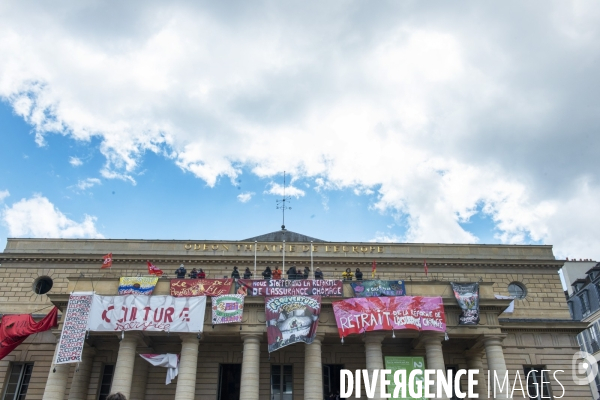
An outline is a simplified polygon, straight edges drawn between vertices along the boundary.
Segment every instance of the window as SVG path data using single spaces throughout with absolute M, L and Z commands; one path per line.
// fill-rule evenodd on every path
M 3 398 L 3 400 L 24 400 L 26 396 L 33 368 L 33 363 L 12 363 L 11 368 Z
M 588 291 L 587 290 L 582 292 L 579 296 L 581 302 L 583 315 L 584 317 L 588 315 L 591 311 L 589 297 Z
M 43 276 L 39 277 L 34 281 L 33 288 L 34 293 L 41 295 L 47 293 L 52 289 L 53 285 L 53 281 L 50 277 L 46 276 Z
M 114 372 L 115 365 L 110 364 L 106 364 L 103 369 L 99 393 L 98 400 L 105 400 L 110 393 Z
M 293 386 L 292 365 L 271 365 L 271 396 L 270 400 L 292 400 L 293 396 Z
M 530 399 L 537 399 L 539 400 L 551 398 L 551 394 L 548 373 L 546 366 L 529 366 L 524 368 L 524 372 L 527 380 L 527 390 Z
M 572 302 L 568 302 L 567 304 L 568 304 L 570 314 L 572 319 L 575 319 L 575 316 L 573 304 Z
M 513 282 L 509 284 L 508 289 L 510 296 L 514 298 L 515 299 L 523 299 L 527 296 L 527 291 L 524 285 L 518 282 Z

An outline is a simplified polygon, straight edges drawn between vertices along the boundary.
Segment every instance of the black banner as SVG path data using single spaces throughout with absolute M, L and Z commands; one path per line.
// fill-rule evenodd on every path
M 479 311 L 479 283 L 458 283 L 450 282 L 456 299 L 462 311 L 461 315 L 459 317 L 459 325 L 476 325 L 480 322 Z

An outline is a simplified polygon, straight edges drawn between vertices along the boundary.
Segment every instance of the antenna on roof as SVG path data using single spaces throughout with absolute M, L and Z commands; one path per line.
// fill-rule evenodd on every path
M 286 183 L 286 174 L 284 170 L 283 198 L 279 200 L 276 200 L 276 205 L 277 203 L 276 209 L 281 209 L 282 211 L 282 227 L 281 225 L 282 230 L 285 230 L 285 210 L 291 210 L 291 207 L 288 206 L 291 200 L 291 197 L 285 195 Z

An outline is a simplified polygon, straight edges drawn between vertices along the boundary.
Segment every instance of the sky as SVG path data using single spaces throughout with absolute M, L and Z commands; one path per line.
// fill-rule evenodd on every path
M 0 6 L 0 247 L 11 237 L 239 240 L 278 230 L 283 222 L 275 201 L 283 196 L 283 171 L 292 209 L 284 214 L 287 229 L 328 241 L 368 242 L 551 244 L 557 258 L 600 259 L 600 186 L 597 160 L 600 142 L 600 3 L 587 1 L 422 2 L 414 1 L 245 2 L 159 1 L 106 2 L 81 0 L 46 3 L 6 0 Z

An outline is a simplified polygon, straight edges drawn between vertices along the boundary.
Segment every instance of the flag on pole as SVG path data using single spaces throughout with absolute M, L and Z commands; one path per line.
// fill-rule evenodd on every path
M 373 260 L 372 267 L 371 278 L 375 278 L 376 270 L 376 262 L 377 261 Z
M 147 261 L 147 265 L 149 274 L 152 275 L 161 276 L 163 275 L 163 271 L 159 268 L 155 266 L 149 261 Z
M 108 255 L 103 256 L 103 263 L 101 267 L 101 269 L 107 268 L 111 268 L 113 259 L 112 253 L 106 254 Z
M 425 259 L 424 262 L 424 270 L 426 277 L 428 274 L 428 267 Z

